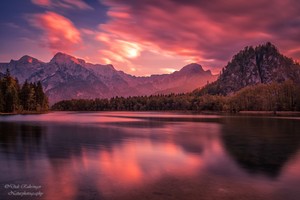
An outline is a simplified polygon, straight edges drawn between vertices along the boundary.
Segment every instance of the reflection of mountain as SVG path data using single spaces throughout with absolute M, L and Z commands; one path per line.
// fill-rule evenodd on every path
M 122 127 L 129 133 L 135 132 L 137 130 L 131 130 L 138 128 L 151 130 L 151 133 L 147 135 L 152 140 L 163 141 L 167 141 L 170 136 L 168 130 L 172 125 L 172 142 L 174 142 L 188 153 L 192 153 L 201 154 L 206 144 L 210 142 L 215 139 L 215 135 L 218 131 L 218 125 L 221 121 L 220 118 L 215 118 L 213 117 L 209 118 L 186 117 L 178 115 L 177 117 L 173 116 L 173 117 L 156 116 L 152 114 L 152 116 L 143 116 L 139 115 L 127 116 L 125 118 L 139 119 L 143 121 L 121 122 L 113 122 L 109 123 L 110 125 Z M 176 131 L 175 125 L 179 123 L 184 123 L 184 129 L 181 125 Z M 140 131 L 135 137 L 143 137 L 146 135 L 142 135 Z M 193 124 L 190 122 L 203 122 L 201 123 Z M 164 131 L 166 132 L 165 135 L 162 128 L 166 128 Z M 124 116 L 119 115 L 120 118 L 124 118 Z
M 295 154 L 299 147 L 300 143 L 300 135 L 295 133 L 300 130 L 300 123 L 293 120 L 259 118 L 244 117 L 240 118 L 227 118 L 223 127 L 223 134 L 222 134 L 224 145 L 227 150 L 240 166 L 244 168 L 251 173 L 262 173 L 272 177 L 276 177 L 279 175 L 282 168 L 289 159 L 289 158 Z
M 96 150 L 104 150 L 109 152 L 113 149 L 124 144 L 128 140 L 148 140 L 154 142 L 175 142 L 177 146 L 187 153 L 192 153 L 201 154 L 208 138 L 207 129 L 200 129 L 194 133 L 195 125 L 188 122 L 213 122 L 211 123 L 220 122 L 218 118 L 190 118 L 154 117 L 129 117 L 140 120 L 138 121 L 122 122 L 122 119 L 118 122 L 107 122 L 106 125 L 101 127 L 92 125 L 87 126 L 83 125 L 74 126 L 69 124 L 56 124 L 40 126 L 34 125 L 30 123 L 10 123 L 6 122 L 0 123 L 0 131 L 6 134 L 0 134 L 0 138 L 1 146 L 5 152 L 13 151 L 18 153 L 12 154 L 17 157 L 24 157 L 26 153 L 33 157 L 46 155 L 50 160 L 55 159 L 69 159 L 75 156 L 82 156 L 84 148 Z M 187 124 L 184 129 L 180 125 L 177 131 L 173 125 L 183 122 Z M 174 129 L 170 129 L 171 125 Z M 196 127 L 200 126 L 198 123 Z
M 113 146 L 121 143 L 127 136 L 121 131 L 117 129 L 107 128 L 101 128 L 93 126 L 76 126 L 76 129 L 74 126 L 62 125 L 56 125 L 48 128 L 49 138 L 49 143 L 46 148 L 49 159 L 62 158 L 69 158 L 73 156 L 78 156 L 82 155 L 82 149 L 84 148 L 95 149 L 93 150 L 105 149 L 109 152 L 113 147 Z
M 46 153 L 50 159 L 65 158 L 67 159 L 73 156 L 81 156 L 83 147 L 91 148 L 97 150 L 101 148 L 105 149 L 109 152 L 113 147 L 113 146 L 121 143 L 128 136 L 118 129 L 80 126 L 73 127 L 75 126 L 61 125 L 46 126 L 48 131 L 43 130 L 43 126 L 34 126 L 29 124 L 7 123 L 0 123 L 0 129 L 2 134 L 0 134 L 0 147 L 2 147 L 4 152 L 14 151 L 16 157 L 22 157 L 26 155 L 34 156 L 40 153 Z M 40 145 L 42 136 L 47 137 L 47 141 L 43 141 L 44 143 Z M 84 132 L 84 138 L 82 135 Z
M 155 119 L 150 119 L 141 121 L 123 122 L 115 122 L 107 123 L 108 127 L 96 127 L 76 126 L 76 130 L 73 126 L 53 126 L 48 129 L 49 137 L 49 144 L 46 149 L 49 158 L 69 158 L 72 156 L 81 156 L 83 148 L 89 148 L 97 150 L 101 149 L 109 152 L 115 148 L 123 145 L 128 140 L 149 140 L 152 142 L 169 142 L 170 138 L 177 146 L 182 148 L 186 153 L 201 153 L 207 140 L 207 134 L 200 136 L 201 130 L 198 131 L 194 134 L 190 134 L 193 130 L 185 131 L 188 133 L 184 134 L 181 129 L 177 131 L 167 129 L 175 120 L 170 118 L 165 118 L 162 122 L 153 120 Z M 196 120 L 194 119 L 186 119 L 186 122 Z M 191 130 L 194 126 L 191 127 L 185 127 Z M 84 132 L 84 138 L 82 135 Z

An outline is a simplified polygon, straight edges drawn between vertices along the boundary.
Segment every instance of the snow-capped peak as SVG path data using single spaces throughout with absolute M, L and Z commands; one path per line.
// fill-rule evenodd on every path
M 34 64 L 40 62 L 40 61 L 35 58 L 34 58 L 30 56 L 26 55 L 22 57 L 16 62 L 24 64 Z
M 51 59 L 50 63 L 65 64 L 72 64 L 70 63 L 82 64 L 82 60 L 79 60 L 74 57 L 64 53 L 60 52 L 56 53 L 54 57 Z

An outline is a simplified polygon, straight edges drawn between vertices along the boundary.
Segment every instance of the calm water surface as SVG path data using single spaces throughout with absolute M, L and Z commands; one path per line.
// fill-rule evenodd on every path
M 0 199 L 42 199 L 49 200 L 114 199 L 195 199 L 199 200 L 222 199 L 240 199 L 300 200 L 300 118 L 294 117 L 289 118 L 233 116 L 194 115 L 170 113 L 142 112 L 55 112 L 43 115 L 28 115 L 0 116 Z M 16 193 L 23 191 L 29 193 L 42 192 L 43 196 L 37 197 L 26 195 L 22 197 Z M 24 184 L 32 186 L 25 188 Z

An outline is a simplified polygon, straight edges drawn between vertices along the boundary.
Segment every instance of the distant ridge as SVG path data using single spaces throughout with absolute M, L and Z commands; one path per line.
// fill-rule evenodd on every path
M 33 57 L 26 55 L 17 60 L 12 60 L 8 63 L 0 63 L 0 72 L 5 72 L 8 68 L 12 75 L 16 77 L 22 83 L 26 80 L 33 82 L 41 81 L 44 89 L 49 98 L 50 104 L 66 99 L 80 99 L 103 98 L 108 98 L 116 96 L 125 96 L 123 97 L 142 95 L 180 93 L 190 92 L 197 88 L 205 85 L 209 82 L 216 80 L 217 76 L 210 74 L 212 72 L 203 70 L 201 65 L 193 63 L 182 68 L 182 69 L 171 74 L 155 75 L 148 77 L 136 77 L 117 70 L 111 65 L 91 64 L 67 54 L 58 51 L 48 63 L 44 63 Z

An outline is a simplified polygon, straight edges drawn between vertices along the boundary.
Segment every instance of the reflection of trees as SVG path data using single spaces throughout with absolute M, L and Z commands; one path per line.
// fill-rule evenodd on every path
M 300 123 L 296 120 L 262 118 L 261 118 L 241 117 L 243 118 L 226 118 L 223 128 L 223 134 L 222 134 L 224 145 L 229 153 L 236 161 L 239 165 L 251 173 L 262 173 L 272 177 L 275 177 L 279 175 L 281 169 L 293 154 L 298 150 L 300 141 L 300 135 L 296 132 L 300 130 Z
M 37 152 L 40 147 L 41 139 L 42 137 L 43 127 L 34 125 L 26 124 L 11 123 L 1 122 L 0 125 L 0 131 L 1 129 L 0 138 L 0 148 L 2 148 L 2 152 L 6 153 L 8 155 L 13 155 L 21 159 L 22 159 L 26 156 L 32 156 L 36 155 Z

